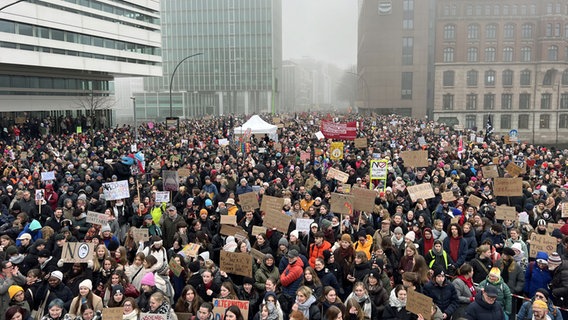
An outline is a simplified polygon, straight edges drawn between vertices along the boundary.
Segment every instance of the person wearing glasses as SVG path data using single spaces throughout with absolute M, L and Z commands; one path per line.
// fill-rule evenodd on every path
M 491 285 L 487 285 L 479 292 L 477 294 L 474 301 L 466 308 L 466 319 L 471 320 L 505 320 L 505 314 L 503 311 L 502 306 L 497 299 L 498 295 L 498 291 L 496 287 Z M 525 319 L 523 318 L 517 318 L 520 319 Z
M 135 299 L 131 297 L 127 297 L 124 301 L 123 306 L 123 320 L 136 320 L 138 317 L 140 311 L 136 303 Z
M 548 315 L 551 320 L 559 320 L 563 319 L 560 311 L 554 306 L 552 301 L 547 290 L 543 288 L 540 288 L 536 290 L 535 294 L 530 301 L 525 301 L 522 305 L 517 315 L 517 319 L 521 320 L 528 319 L 533 319 L 534 312 L 533 311 L 535 301 L 541 301 L 545 303 L 548 307 Z
M 18 267 L 13 265 L 12 261 L 2 261 L 0 264 L 1 269 L 0 276 L 0 292 L 2 292 L 0 295 L 0 310 L 4 311 L 8 309 L 11 299 L 8 288 L 13 285 L 18 285 L 23 287 L 26 283 L 26 279 L 19 271 Z M 0 320 L 5 320 L 3 311 L 0 315 Z

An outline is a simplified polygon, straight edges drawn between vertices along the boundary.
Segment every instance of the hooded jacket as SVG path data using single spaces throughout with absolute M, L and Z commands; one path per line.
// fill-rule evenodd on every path
M 428 296 L 432 298 L 434 303 L 440 308 L 442 312 L 447 314 L 449 319 L 458 307 L 458 300 L 456 299 L 457 293 L 455 288 L 446 278 L 441 286 L 433 280 L 429 281 L 424 287 L 423 293 Z
M 483 288 L 487 285 L 492 285 L 497 289 L 498 293 L 497 300 L 502 306 L 507 314 L 511 316 L 512 308 L 512 298 L 510 289 L 507 284 L 504 283 L 502 277 L 496 282 L 491 282 L 487 279 L 483 281 L 479 284 L 479 288 Z
M 489 304 L 483 300 L 483 293 L 479 292 L 476 296 L 474 302 L 469 305 L 466 309 L 466 318 L 470 320 L 505 320 L 504 315 L 501 304 L 497 301 L 493 304 Z

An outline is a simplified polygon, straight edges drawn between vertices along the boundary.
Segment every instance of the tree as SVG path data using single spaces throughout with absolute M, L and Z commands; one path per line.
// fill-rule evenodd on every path
M 97 93 L 93 90 L 91 90 L 78 97 L 76 101 L 76 105 L 81 109 L 85 110 L 86 115 L 87 119 L 92 123 L 91 127 L 96 124 L 97 116 L 102 112 L 100 111 L 110 110 L 116 105 L 116 101 L 113 96 L 106 95 L 106 93 Z

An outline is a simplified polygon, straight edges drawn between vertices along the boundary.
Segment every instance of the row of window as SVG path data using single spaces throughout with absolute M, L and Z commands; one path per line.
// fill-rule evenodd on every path
M 520 48 L 520 56 L 515 60 L 514 48 L 508 47 L 503 48 L 502 55 L 500 61 L 503 62 L 513 62 L 517 60 L 521 62 L 531 62 L 533 57 L 532 51 L 533 51 L 532 47 L 527 46 Z M 498 62 L 497 49 L 494 47 L 486 47 L 484 50 L 484 62 Z M 547 49 L 546 61 L 559 61 L 559 47 L 556 45 L 550 45 Z M 455 48 L 451 47 L 447 47 L 443 49 L 443 62 L 448 63 L 456 62 L 455 60 L 456 52 Z M 469 47 L 467 50 L 467 57 L 466 55 L 467 62 L 479 62 L 479 49 L 476 47 Z M 566 47 L 564 51 L 564 60 L 568 61 L 568 47 Z
M 562 23 L 547 23 L 545 27 L 545 37 L 560 37 L 564 36 L 568 40 L 568 24 L 563 25 Z M 443 39 L 449 41 L 453 41 L 457 39 L 457 31 L 456 33 L 457 26 L 454 24 L 446 24 L 443 28 Z M 475 22 L 467 26 L 467 40 L 480 40 L 480 32 L 481 26 Z M 498 24 L 494 23 L 486 25 L 484 29 L 484 38 L 487 40 L 493 40 L 497 39 Z M 533 31 L 535 27 L 532 23 L 525 23 L 521 25 L 521 39 L 528 40 L 533 39 L 534 33 Z M 516 35 L 516 25 L 513 23 L 506 23 L 503 28 L 503 39 L 514 40 Z
M 478 83 L 479 71 L 475 70 L 470 70 L 466 72 L 466 83 L 468 87 L 477 87 Z M 514 71 L 509 69 L 502 71 L 502 80 L 501 82 L 503 87 L 512 87 L 514 80 Z M 445 70 L 442 77 L 444 87 L 453 87 L 455 83 L 455 70 Z M 484 73 L 484 85 L 487 87 L 495 87 L 496 83 L 496 71 L 492 70 L 486 70 Z M 555 82 L 556 75 L 558 72 L 554 69 L 548 69 L 544 75 L 542 85 L 545 86 L 552 86 Z M 519 86 L 530 86 L 532 82 L 531 78 L 532 74 L 530 70 L 527 69 L 520 71 Z M 560 84 L 563 86 L 568 86 L 568 69 L 561 73 Z
M 0 88 L 43 89 L 69 90 L 108 91 L 109 89 L 109 81 L 105 80 L 91 80 L 72 78 L 39 77 L 14 75 L 0 75 Z
M 414 29 L 414 0 L 403 0 L 403 13 L 402 24 L 403 30 L 410 30 Z
M 505 130 L 513 129 L 513 115 L 509 114 L 504 114 L 499 117 L 499 127 L 494 121 L 493 126 L 498 129 Z M 517 114 L 517 124 L 515 129 L 526 130 L 534 128 L 529 128 L 530 122 L 530 114 Z M 538 129 L 550 129 L 552 124 L 551 123 L 552 116 L 549 114 L 540 114 L 538 121 Z M 474 128 L 479 128 L 477 120 L 477 115 L 466 115 L 465 120 L 465 127 L 469 129 Z M 558 119 L 558 129 L 568 129 L 568 114 L 559 114 Z M 488 115 L 484 115 L 482 123 L 484 126 L 487 122 Z
M 159 24 L 159 19 L 151 16 L 142 14 L 138 12 L 126 9 L 122 7 L 114 6 L 113 5 L 93 0 L 63 0 L 66 2 L 75 4 L 113 14 L 154 24 Z M 147 10 L 147 7 L 142 9 Z
M 534 3 L 530 5 L 524 4 L 519 5 L 515 4 L 511 5 L 507 4 L 499 5 L 501 4 L 484 4 L 486 5 L 478 4 L 476 5 L 470 4 L 465 5 L 465 16 L 481 16 L 485 17 L 490 16 L 537 16 L 537 7 Z M 545 14 L 549 15 L 554 14 L 568 14 L 568 5 L 558 2 L 548 2 L 546 5 L 546 9 Z M 458 16 L 462 15 L 456 4 L 446 4 L 442 9 L 442 14 L 445 16 Z
M 160 55 L 160 48 L 152 47 L 134 43 L 99 37 L 56 29 L 49 28 L 28 24 L 6 20 L 0 20 L 0 32 L 15 34 L 34 37 L 87 45 L 124 51 L 134 52 L 152 55 Z
M 483 94 L 483 110 L 492 110 L 496 109 L 496 95 L 493 93 Z M 520 93 L 517 101 L 518 109 L 523 110 L 530 109 L 531 103 L 531 93 Z M 511 93 L 503 93 L 501 96 L 501 110 L 509 110 L 513 109 L 514 102 L 514 95 Z M 547 110 L 552 109 L 553 95 L 552 93 L 540 93 L 540 109 Z M 479 102 L 478 94 L 474 93 L 470 93 L 466 95 L 466 104 L 465 106 L 466 110 L 477 110 Z M 455 104 L 454 106 L 455 95 L 450 93 L 443 95 L 442 106 L 443 110 L 454 110 Z M 559 109 L 568 109 L 568 93 L 565 92 L 560 94 Z

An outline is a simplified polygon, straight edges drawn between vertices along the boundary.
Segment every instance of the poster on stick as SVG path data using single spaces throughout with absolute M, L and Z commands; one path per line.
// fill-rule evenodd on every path
M 127 179 L 120 181 L 103 183 L 103 193 L 105 196 L 105 200 L 108 201 L 123 199 L 130 197 L 129 187 Z
M 495 218 L 498 220 L 508 220 L 517 221 L 518 219 L 518 215 L 515 208 L 516 207 L 512 207 L 503 205 L 501 206 L 497 206 L 496 209 Z
M 513 197 L 518 196 L 522 196 L 522 178 L 495 178 L 494 183 L 494 196 L 511 196 Z
M 222 250 L 220 252 L 220 270 L 224 271 L 227 273 L 244 276 L 245 277 L 252 277 L 252 257 L 249 253 L 229 252 Z
M 353 214 L 353 208 L 354 196 L 352 195 L 336 193 L 331 193 L 331 199 L 330 204 L 332 212 L 337 213 L 351 215 Z
M 536 258 L 537 253 L 540 251 L 546 252 L 549 256 L 551 253 L 556 251 L 557 239 L 554 237 L 546 235 L 540 235 L 533 232 L 530 236 L 530 249 L 529 256 L 532 258 Z
M 404 166 L 407 167 L 428 167 L 429 163 L 428 162 L 428 151 L 424 150 L 418 150 L 416 151 L 403 151 L 400 155 L 404 162 Z
M 328 171 L 327 176 L 325 177 L 330 178 L 337 180 L 342 183 L 346 183 L 349 177 L 350 176 L 346 173 L 334 168 L 329 168 Z
M 358 187 L 352 187 L 351 193 L 354 198 L 353 208 L 356 210 L 368 212 L 373 212 L 375 207 L 375 199 L 377 196 L 377 191 Z
M 418 185 L 412 186 L 408 186 L 407 189 L 410 197 L 413 202 L 417 201 L 419 199 L 427 199 L 434 198 L 435 196 L 434 192 L 430 183 L 423 183 Z
M 243 212 L 244 211 L 245 212 L 252 211 L 259 208 L 259 204 L 257 194 L 253 191 L 254 192 L 250 192 L 238 195 L 240 205 Z
M 92 259 L 95 247 L 95 243 L 75 242 L 67 242 L 63 247 L 61 259 L 64 263 L 85 263 Z

